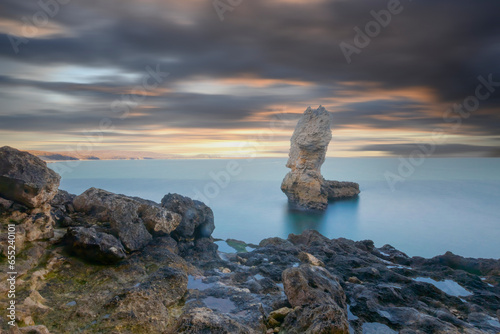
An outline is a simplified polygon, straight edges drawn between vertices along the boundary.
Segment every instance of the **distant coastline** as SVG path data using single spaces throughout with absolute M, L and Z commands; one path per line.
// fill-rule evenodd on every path
M 215 154 L 180 155 L 174 154 L 164 154 L 152 152 L 136 151 L 96 151 L 88 155 L 81 155 L 62 151 L 56 152 L 33 150 L 25 150 L 25 151 L 38 157 L 48 163 L 79 161 L 89 161 L 128 160 L 193 160 L 216 159 L 229 159 L 233 160 L 248 159 L 262 159 L 287 158 L 289 155 L 271 157 L 267 156 L 258 157 L 246 156 L 223 156 Z M 477 156 L 461 156 L 439 155 L 426 157 L 430 158 L 499 158 L 500 155 L 491 155 L 479 157 Z M 398 156 L 367 156 L 345 157 L 335 157 L 327 156 L 327 158 L 341 158 L 345 159 L 356 158 L 398 158 Z
M 100 151 L 92 152 L 92 154 L 84 155 L 67 152 L 53 152 L 34 150 L 27 150 L 25 151 L 36 156 L 48 163 L 75 161 L 87 161 L 110 160 L 160 160 L 183 159 L 222 159 L 226 158 L 233 159 L 238 159 L 231 157 L 224 157 L 216 155 L 204 154 L 200 154 L 192 156 L 187 156 L 171 154 L 164 154 L 152 152 L 134 151 Z

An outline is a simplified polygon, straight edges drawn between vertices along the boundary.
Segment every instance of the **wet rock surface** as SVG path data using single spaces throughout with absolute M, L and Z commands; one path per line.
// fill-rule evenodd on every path
M 359 184 L 351 182 L 326 181 L 321 174 L 321 167 L 324 162 L 329 143 L 332 139 L 330 113 L 321 106 L 315 110 L 308 107 L 298 122 L 291 139 L 291 145 L 287 167 L 292 170 L 284 177 L 281 187 L 282 191 L 288 196 L 289 206 L 292 210 L 309 211 L 325 211 L 329 201 L 356 197 L 359 193 Z

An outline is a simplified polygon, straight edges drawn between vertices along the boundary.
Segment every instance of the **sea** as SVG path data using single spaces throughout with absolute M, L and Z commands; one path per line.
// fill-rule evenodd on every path
M 313 228 L 329 238 L 346 238 L 354 240 L 373 240 L 377 247 L 389 244 L 411 256 L 432 257 L 450 251 L 461 256 L 481 258 L 500 258 L 500 158 L 429 158 L 415 163 L 403 158 L 327 158 L 321 170 L 325 179 L 359 182 L 361 191 L 359 198 L 333 202 L 323 214 L 296 213 L 288 210 L 287 199 L 280 189 L 281 182 L 287 171 L 285 158 L 264 158 L 258 159 L 121 160 L 57 162 L 48 165 L 63 175 L 59 188 L 78 195 L 93 186 L 113 192 L 160 202 L 166 193 L 176 193 L 203 201 L 213 209 L 216 228 L 212 236 L 225 240 L 234 239 L 257 244 L 264 238 L 275 237 L 287 238 L 290 233 L 297 234 Z

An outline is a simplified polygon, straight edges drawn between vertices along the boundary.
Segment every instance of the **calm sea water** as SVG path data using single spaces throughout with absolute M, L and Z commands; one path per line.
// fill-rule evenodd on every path
M 90 187 L 99 187 L 113 192 L 140 197 L 160 202 L 163 196 L 170 192 L 203 199 L 214 210 L 216 227 L 214 237 L 225 239 L 232 238 L 256 244 L 263 238 L 277 236 L 286 238 L 289 233 L 299 233 L 307 229 L 315 229 L 330 238 L 344 237 L 355 240 L 372 239 L 378 247 L 388 243 L 412 256 L 430 257 L 450 251 L 463 256 L 493 258 L 500 258 L 500 159 L 493 158 L 475 159 L 427 159 L 410 177 L 390 188 L 384 175 L 388 171 L 397 174 L 400 160 L 391 158 L 328 158 L 321 171 L 327 179 L 354 181 L 360 183 L 361 193 L 358 199 L 332 203 L 323 215 L 299 214 L 288 212 L 286 196 L 279 190 L 282 179 L 287 172 L 284 159 L 226 160 L 167 160 L 83 161 L 69 173 L 64 173 L 60 188 L 78 195 Z M 48 165 L 56 170 L 66 164 L 61 162 Z M 231 175 L 227 181 L 223 176 Z

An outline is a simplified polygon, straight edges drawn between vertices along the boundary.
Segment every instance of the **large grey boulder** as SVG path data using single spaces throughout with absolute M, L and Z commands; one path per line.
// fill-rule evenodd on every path
M 154 202 L 112 193 L 101 189 L 94 188 L 90 188 L 82 194 L 76 197 L 73 202 L 74 209 L 79 212 L 82 212 L 97 219 L 100 222 L 109 222 L 113 234 L 117 235 L 127 250 L 132 251 L 140 250 L 150 242 L 154 235 L 167 235 L 177 227 L 181 221 L 181 216 L 163 208 Z
M 0 197 L 17 202 L 31 208 L 40 207 L 45 203 L 50 202 L 57 193 L 60 181 L 60 176 L 55 172 L 47 167 L 46 163 L 37 157 L 28 153 L 4 145 L 0 150 Z
M 70 227 L 64 237 L 64 241 L 68 249 L 84 259 L 105 264 L 112 264 L 118 262 L 126 257 L 126 255 L 122 244 L 117 238 L 107 233 L 99 232 L 94 228 L 76 227 Z
M 332 139 L 330 113 L 321 105 L 318 109 L 314 110 L 308 107 L 299 120 L 291 139 L 291 146 L 289 154 L 289 158 L 286 166 L 292 170 L 285 177 L 281 186 L 282 191 L 287 195 L 290 208 L 295 210 L 314 211 L 324 211 L 327 207 L 329 200 L 353 197 L 359 193 L 359 185 L 351 182 L 325 181 L 321 173 L 321 167 L 324 162 L 329 143 Z
M 213 211 L 206 205 L 202 202 L 177 194 L 169 194 L 165 195 L 161 202 L 162 206 L 170 211 L 176 212 L 182 216 L 182 220 L 179 225 L 171 235 L 178 240 L 191 240 L 210 237 L 215 228 Z

